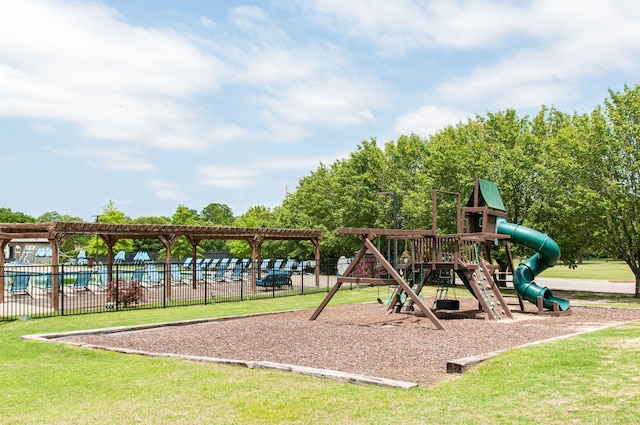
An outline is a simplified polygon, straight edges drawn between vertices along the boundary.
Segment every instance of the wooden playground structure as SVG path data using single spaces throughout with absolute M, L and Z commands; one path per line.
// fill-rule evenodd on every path
M 432 191 L 432 228 L 419 230 L 360 228 L 340 228 L 339 233 L 346 235 L 356 235 L 363 245 L 310 318 L 315 320 L 344 283 L 380 286 L 396 286 L 395 292 L 387 301 L 388 312 L 412 311 L 416 308 L 431 320 L 434 326 L 441 331 L 444 327 L 434 312 L 424 301 L 421 292 L 425 285 L 440 283 L 445 275 L 444 285 L 453 284 L 456 275 L 478 301 L 479 307 L 490 321 L 514 317 L 499 287 L 512 282 L 516 291 L 520 310 L 524 311 L 523 298 L 537 306 L 538 312 L 557 315 L 570 314 L 568 301 L 553 296 L 547 288 L 541 288 L 532 281 L 535 276 L 558 261 L 561 252 L 554 241 L 547 236 L 528 228 L 506 222 L 506 210 L 495 183 L 476 179 L 473 192 L 466 206 L 462 207 L 460 194 L 436 190 Z M 439 193 L 456 196 L 456 234 L 438 234 L 437 215 L 437 197 Z M 406 263 L 393 265 L 376 246 L 375 240 L 382 236 L 390 240 L 404 240 L 410 249 Z M 510 243 L 515 243 L 534 249 L 536 254 L 514 269 Z M 498 265 L 493 262 L 493 251 L 499 247 L 504 247 L 507 255 L 507 269 L 500 271 Z M 435 301 L 436 310 L 458 310 L 456 300 L 443 298 Z M 361 267 L 368 262 L 369 267 Z M 368 271 L 363 275 L 363 269 Z

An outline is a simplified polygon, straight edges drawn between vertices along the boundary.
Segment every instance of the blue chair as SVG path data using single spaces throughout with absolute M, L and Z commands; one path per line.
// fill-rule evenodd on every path
M 282 268 L 282 270 L 288 272 L 286 273 L 292 274 L 294 273 L 296 269 L 298 264 L 297 264 L 296 260 L 292 259 L 288 259 Z
M 162 280 L 160 274 L 156 265 L 154 264 L 148 264 L 143 275 L 142 280 L 143 286 L 156 286 L 161 285 Z
M 260 271 L 268 271 L 269 267 L 270 259 L 263 259 L 260 265 Z
M 229 262 L 229 258 L 223 258 L 218 265 L 216 272 L 214 276 L 214 281 L 217 282 L 223 282 L 227 279 L 225 279 L 225 274 L 228 267 Z
M 175 264 L 171 264 L 171 283 L 174 284 L 179 284 L 183 283 L 182 277 L 182 273 L 180 269 L 180 265 L 173 263 Z
M 232 280 L 242 280 L 244 275 L 245 263 L 242 261 L 237 261 L 235 265 L 232 270 L 231 276 L 230 276 Z
M 97 270 L 93 275 L 94 278 L 92 282 L 90 282 L 88 289 L 92 292 L 101 291 L 105 291 L 108 289 L 109 281 L 110 281 L 109 277 L 108 266 L 100 266 Z
M 284 259 L 276 259 L 274 262 L 273 266 L 270 268 L 273 270 L 280 270 L 282 266 L 283 262 L 284 264 Z
M 93 273 L 92 271 L 79 271 L 75 273 L 75 280 L 72 288 L 77 291 L 81 290 L 82 291 L 89 291 L 89 283 Z
M 34 298 L 29 291 L 29 282 L 31 278 L 32 274 L 27 272 L 16 271 L 11 274 L 12 282 L 11 286 L 7 291 L 12 295 L 27 295 L 32 298 Z
M 143 267 L 136 267 L 133 271 L 131 281 L 141 282 L 142 281 L 145 270 L 145 268 Z

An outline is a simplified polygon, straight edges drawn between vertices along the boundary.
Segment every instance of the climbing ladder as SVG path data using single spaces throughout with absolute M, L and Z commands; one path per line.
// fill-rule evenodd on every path
M 487 319 L 492 320 L 499 320 L 505 318 L 513 318 L 512 314 L 493 277 L 493 269 L 496 267 L 488 265 L 482 257 L 478 257 L 477 263 L 477 267 L 467 267 L 457 272 L 466 285 L 473 293 L 481 308 L 487 315 Z

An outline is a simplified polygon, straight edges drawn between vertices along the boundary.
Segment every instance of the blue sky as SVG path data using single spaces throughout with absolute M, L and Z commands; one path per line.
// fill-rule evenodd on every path
M 48 210 L 92 220 L 110 200 L 129 217 L 171 215 L 179 204 L 198 210 L 213 202 L 228 204 L 238 216 L 254 205 L 277 206 L 301 179 L 319 166 L 347 156 L 363 140 L 376 137 L 380 146 L 402 134 L 428 135 L 476 114 L 515 108 L 520 115 L 535 114 L 543 104 L 568 112 L 589 112 L 607 97 L 607 90 L 640 83 L 640 1 L 535 1 L 287 0 L 261 1 L 121 0 L 22 0 L 3 3 L 0 15 L 0 137 L 2 180 L 0 206 L 37 217 Z

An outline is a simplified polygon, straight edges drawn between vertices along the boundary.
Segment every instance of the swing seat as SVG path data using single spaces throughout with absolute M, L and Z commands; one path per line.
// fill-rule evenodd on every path
M 438 299 L 437 301 L 436 299 L 436 309 L 439 310 L 459 310 L 460 308 L 460 304 L 459 300 L 442 299 Z

